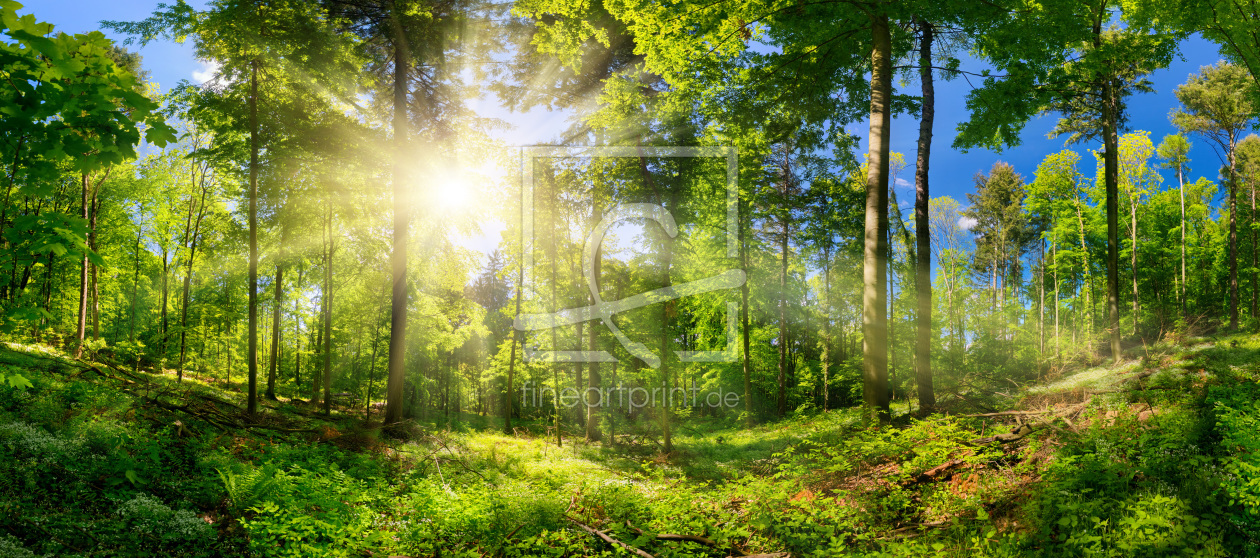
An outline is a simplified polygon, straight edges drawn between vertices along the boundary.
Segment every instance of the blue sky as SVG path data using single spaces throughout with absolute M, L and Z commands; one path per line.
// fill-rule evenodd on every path
M 1024 129 L 1022 146 L 997 153 L 985 149 L 964 153 L 950 148 L 956 125 L 967 117 L 964 100 L 971 85 L 960 77 L 952 82 L 936 81 L 937 105 L 930 179 L 933 196 L 951 196 L 965 204 L 965 194 L 973 190 L 973 175 L 979 171 L 987 171 L 997 160 L 1009 162 L 1030 181 L 1038 163 L 1048 154 L 1065 148 L 1062 139 L 1050 139 L 1045 136 L 1058 118 L 1052 115 L 1036 118 Z M 1196 36 L 1182 44 L 1181 55 L 1169 67 L 1150 75 L 1157 92 L 1130 98 L 1131 127 L 1150 131 L 1153 142 L 1158 143 L 1164 135 L 1175 132 L 1167 115 L 1177 104 L 1173 90 L 1202 66 L 1216 63 L 1220 58 L 1217 46 Z M 28 3 L 23 12 L 31 12 L 40 20 L 53 23 L 58 30 L 74 33 L 99 29 L 99 20 L 136 20 L 146 18 L 157 6 L 156 0 L 41 0 Z M 194 58 L 191 46 L 157 41 L 140 50 L 150 74 L 165 90 L 183 79 L 199 81 L 205 78 L 208 66 Z M 504 119 L 514 128 L 502 132 L 501 138 L 510 145 L 523 145 L 550 140 L 563 128 L 563 114 L 538 111 L 528 114 L 509 114 L 490 101 L 481 101 L 473 105 L 486 114 Z M 1190 182 L 1203 176 L 1216 180 L 1220 164 L 1215 154 L 1201 138 L 1192 137 Z M 903 153 L 912 166 L 918 133 L 918 121 L 914 118 L 895 118 L 892 134 L 892 149 Z M 898 188 L 898 198 L 905 204 L 913 199 L 913 169 L 908 168 L 900 175 L 908 184 Z M 1084 151 L 1093 146 L 1081 144 L 1071 147 L 1082 152 L 1082 171 L 1092 175 L 1093 160 Z M 866 123 L 855 123 L 848 128 L 859 136 L 866 136 Z M 487 230 L 481 240 L 492 245 L 499 234 Z M 1175 178 L 1166 171 L 1165 188 L 1176 186 Z M 195 6 L 204 6 L 204 0 L 189 0 Z M 124 38 L 107 31 L 115 40 Z M 917 91 L 917 82 L 907 86 Z

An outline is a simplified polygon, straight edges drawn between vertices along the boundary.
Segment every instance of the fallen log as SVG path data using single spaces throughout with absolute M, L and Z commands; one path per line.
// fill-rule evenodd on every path
M 625 543 L 606 534 L 605 532 L 597 530 L 578 521 L 570 517 L 566 518 L 580 528 L 613 546 L 619 546 L 643 558 L 655 558 L 654 556 L 642 550 Z

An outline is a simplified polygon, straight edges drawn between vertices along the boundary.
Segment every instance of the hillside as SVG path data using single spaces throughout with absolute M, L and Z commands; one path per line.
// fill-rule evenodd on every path
M 1024 390 L 1010 410 L 897 420 L 885 429 L 861 429 L 855 408 L 747 428 L 701 420 L 677 433 L 675 452 L 664 456 L 652 435 L 627 432 L 613 445 L 587 445 L 567 433 L 560 448 L 539 424 L 526 424 L 512 437 L 497 433 L 498 422 L 467 414 L 382 437 L 378 425 L 337 411 L 328 418 L 296 404 L 269 402 L 254 420 L 242 413 L 240 392 L 99 363 L 83 363 L 31 346 L 10 345 L 0 352 L 0 369 L 8 381 L 0 391 L 0 526 L 0 556 L 695 556 L 1205 556 L 1254 556 L 1260 533 L 1260 413 L 1260 337 L 1234 336 L 1155 347 L 1118 367 L 1077 370 Z

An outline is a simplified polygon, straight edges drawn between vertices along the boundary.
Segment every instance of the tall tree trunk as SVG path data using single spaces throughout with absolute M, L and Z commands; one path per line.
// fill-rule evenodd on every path
M 1114 361 L 1118 363 L 1121 358 L 1121 339 L 1119 319 L 1118 234 L 1118 168 L 1117 99 L 1113 81 L 1109 77 L 1103 81 L 1102 90 L 1104 109 L 1103 133 L 1105 146 L 1104 163 L 1104 171 L 1106 198 L 1107 244 L 1107 304 L 1111 354 Z
M 323 295 L 326 301 L 326 309 L 324 317 L 324 335 L 323 392 L 324 397 L 323 408 L 325 415 L 331 415 L 331 335 L 333 304 L 333 298 L 332 271 L 335 253 L 335 242 L 334 215 L 332 205 L 332 197 L 330 193 L 329 198 L 329 206 L 327 212 L 327 223 L 329 239 L 325 270 L 324 291 Z
M 409 45 L 400 20 L 403 7 L 395 0 L 391 7 L 390 21 L 393 37 L 394 63 L 393 74 L 393 118 L 392 127 L 394 136 L 393 185 L 393 243 L 391 255 L 392 284 L 391 301 L 391 323 L 388 364 L 387 397 L 384 424 L 391 424 L 400 420 L 402 414 L 407 315 L 407 256 L 410 215 L 410 198 L 406 192 L 411 186 L 407 180 L 406 161 L 409 154 L 406 149 L 409 135 L 407 117 L 408 77 L 411 60 Z
M 295 349 L 294 384 L 296 396 L 296 390 L 300 389 L 301 383 L 300 368 L 301 370 L 302 342 L 301 320 L 300 307 L 300 297 L 295 297 L 294 302 L 294 331 Z M 298 268 L 298 276 L 294 288 L 300 293 L 302 286 L 304 271 L 304 264 L 299 261 Z
M 80 294 L 78 311 L 75 355 L 76 359 L 82 358 L 84 344 L 86 325 L 88 293 L 88 271 L 89 261 L 88 257 L 85 252 L 81 260 Z M 85 172 L 82 176 L 82 202 L 81 206 L 82 218 L 89 219 L 89 181 L 88 176 Z
M 93 329 L 93 340 L 98 342 L 100 329 L 99 285 L 98 280 L 98 268 L 95 264 L 91 264 L 92 315 Z M 98 196 L 100 181 L 98 180 L 97 187 L 93 189 L 91 197 L 91 215 L 89 223 L 88 244 L 90 249 L 95 252 L 97 248 L 97 225 L 99 210 L 99 196 Z
M 280 351 L 279 350 L 281 338 L 281 310 L 284 301 L 283 282 L 284 267 L 281 263 L 276 265 L 272 337 L 270 356 L 270 364 L 268 373 L 267 386 L 265 397 L 273 401 L 277 400 L 275 388 Z
M 599 368 L 599 363 L 592 360 L 588 365 L 588 391 L 583 393 L 587 404 L 587 412 L 585 428 L 586 442 L 592 442 L 601 440 L 601 433 L 599 428 L 600 406 L 590 404 L 589 391 L 593 387 L 599 394 L 600 405 L 605 404 L 602 395 L 602 380 Z M 596 247 L 592 264 L 593 278 L 597 286 L 599 282 L 601 274 L 602 247 Z M 600 218 L 600 214 L 597 193 L 593 190 L 592 197 L 591 228 L 597 226 Z M 589 351 L 594 352 L 598 347 L 598 335 L 599 329 L 593 325 L 589 329 Z
M 1250 314 L 1253 319 L 1257 317 L 1258 313 L 1258 302 L 1260 302 L 1260 291 L 1257 290 L 1260 286 L 1260 267 L 1257 266 L 1260 261 L 1257 252 L 1258 243 L 1256 226 L 1258 226 L 1256 219 L 1257 215 L 1256 190 L 1256 186 L 1253 182 L 1251 185 L 1251 225 L 1250 230 L 1252 255 L 1251 270 L 1251 303 Z
M 257 118 L 258 76 L 258 61 L 254 59 L 251 63 L 251 93 L 248 100 L 250 124 L 250 154 L 248 211 L 249 245 L 248 282 L 248 344 L 247 353 L 248 381 L 247 414 L 254 415 L 257 410 L 257 360 L 258 338 L 257 301 L 258 262 L 257 227 L 257 212 L 259 149 L 259 134 Z
M 135 255 L 133 281 L 133 291 L 131 296 L 130 313 L 129 342 L 134 342 L 135 338 L 135 328 L 137 308 L 138 292 L 138 282 L 140 274 L 140 251 L 143 232 L 144 219 L 143 206 L 138 204 L 138 212 L 140 221 L 137 233 L 137 239 L 135 245 Z
M 514 384 L 515 378 L 515 364 L 517 357 L 517 346 L 521 344 L 523 349 L 523 342 L 520 331 L 513 327 L 512 334 L 513 341 L 511 347 L 507 381 L 504 390 L 503 406 L 504 422 L 504 433 L 511 436 L 514 432 L 512 421 Z M 520 315 L 521 300 L 523 285 L 523 255 L 518 267 L 518 277 L 515 291 L 515 309 L 514 318 Z M 521 245 L 523 250 L 525 239 L 521 238 Z
M 919 21 L 922 36 L 920 42 L 920 72 L 922 99 L 922 108 L 915 177 L 916 185 L 915 219 L 916 235 L 916 269 L 917 323 L 915 352 L 915 376 L 921 412 L 925 414 L 932 412 L 936 406 L 931 367 L 932 309 L 931 256 L 929 214 L 929 164 L 934 118 L 934 87 L 932 69 L 932 45 L 934 38 L 934 28 L 931 22 Z
M 776 410 L 779 417 L 785 416 L 787 411 L 786 384 L 787 320 L 786 321 L 787 289 L 788 246 L 789 225 L 786 214 L 781 218 L 780 245 L 780 257 L 781 261 L 779 283 L 779 324 L 778 348 L 779 356 L 778 365 Z M 790 176 L 785 175 L 783 189 L 785 201 L 788 193 Z M 789 156 L 785 151 L 785 158 Z
M 823 412 L 829 411 L 830 374 L 829 376 L 832 354 L 832 340 L 831 325 L 832 317 L 830 269 L 832 264 L 831 259 L 831 241 L 830 237 L 824 241 L 822 248 L 824 260 L 823 269 L 824 280 L 823 325 L 823 336 L 821 364 L 823 380 Z
M 197 207 L 197 216 L 190 235 L 186 224 L 186 243 L 189 247 L 189 252 L 186 271 L 183 285 L 181 315 L 180 348 L 179 364 L 177 368 L 177 381 L 182 381 L 186 350 L 186 335 L 188 311 L 190 299 L 191 282 L 199 232 L 199 227 L 205 213 L 205 200 L 207 192 L 203 177 L 201 187 L 202 191 Z M 192 208 L 190 207 L 190 220 L 192 217 Z
M 1140 317 L 1140 306 L 1139 301 L 1137 257 L 1138 250 L 1137 231 L 1137 214 L 1136 209 L 1139 201 L 1136 190 L 1131 200 L 1130 216 L 1131 220 L 1131 262 L 1132 304 L 1133 333 L 1136 337 L 1138 333 L 1138 325 Z
M 882 424 L 890 419 L 888 384 L 886 293 L 887 239 L 887 187 L 889 167 L 890 116 L 892 75 L 891 66 L 891 39 L 887 15 L 871 15 L 873 44 L 872 53 L 871 106 L 865 216 L 863 274 L 863 378 L 865 413 L 868 421 L 877 418 Z
M 1230 330 L 1238 330 L 1238 304 L 1239 300 L 1238 283 L 1237 255 L 1238 250 L 1237 241 L 1237 175 L 1235 169 L 1235 154 L 1233 148 L 1233 142 L 1231 137 L 1228 153 L 1229 179 L 1229 263 L 1230 307 Z
M 1187 317 L 1186 310 L 1187 304 L 1187 293 L 1186 252 L 1185 197 L 1183 170 L 1182 165 L 1178 164 L 1177 169 L 1177 175 L 1179 186 L 1181 219 L 1180 224 L 1181 241 L 1180 248 L 1181 278 L 1180 306 L 1183 319 Z
M 752 368 L 750 350 L 750 327 L 749 304 L 750 292 L 749 281 L 745 280 L 740 289 L 741 296 L 742 356 L 742 367 L 744 383 L 744 392 L 745 426 L 751 426 L 755 422 L 752 408 L 751 385 L 751 378 Z M 748 270 L 747 245 L 747 232 L 741 228 L 740 249 L 741 269 Z M 750 217 L 745 215 L 751 210 L 751 203 L 749 209 L 741 214 L 741 224 L 746 224 Z

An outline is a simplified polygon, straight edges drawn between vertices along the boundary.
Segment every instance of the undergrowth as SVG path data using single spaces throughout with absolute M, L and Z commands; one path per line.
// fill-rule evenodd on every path
M 593 536 L 586 528 L 658 557 L 704 557 L 777 552 L 811 556 L 1252 556 L 1260 549 L 1260 342 L 1243 336 L 1226 343 L 1166 346 L 1120 368 L 1085 370 L 1088 381 L 1063 375 L 1026 395 L 1025 415 L 900 417 L 895 427 L 864 428 L 855 409 L 803 415 L 747 429 L 719 421 L 693 421 L 678 430 L 675 453 L 663 456 L 651 435 L 627 436 L 601 447 L 569 437 L 557 448 L 553 437 L 500 435 L 483 416 L 443 424 L 421 423 L 401 439 L 382 436 L 379 428 L 338 412 L 327 418 L 298 405 L 273 404 L 256 420 L 231 411 L 240 400 L 212 386 L 76 363 L 48 353 L 0 350 L 0 374 L 23 379 L 0 385 L 0 556 L 572 556 L 632 556 L 629 550 Z M 1005 445 L 989 438 L 1018 426 L 1013 420 L 1037 425 L 1035 432 Z

